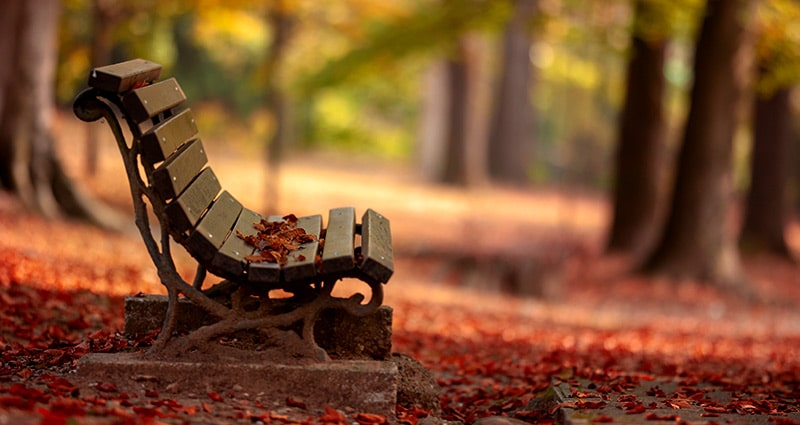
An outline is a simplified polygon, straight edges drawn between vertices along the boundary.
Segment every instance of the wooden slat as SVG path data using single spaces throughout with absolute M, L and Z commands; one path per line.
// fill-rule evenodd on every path
M 254 283 L 258 283 L 276 285 L 280 283 L 281 277 L 281 267 L 277 263 L 263 262 L 258 263 L 250 263 L 248 267 L 248 281 Z
M 261 263 L 252 263 L 248 265 L 248 280 L 255 283 L 278 284 L 281 279 L 281 267 L 276 263 L 263 262 Z M 268 222 L 278 222 L 284 219 L 280 216 L 271 215 L 267 217 Z
M 183 244 L 189 253 L 199 261 L 205 264 L 209 264 L 230 233 L 233 226 L 243 208 L 241 204 L 226 191 L 223 191 L 209 208 L 187 240 Z
M 328 225 L 325 236 L 324 247 L 322 255 L 322 270 L 323 274 L 328 274 L 346 272 L 352 270 L 355 265 L 354 260 L 355 216 L 354 208 L 350 207 L 344 207 L 330 210 Z
M 229 278 L 239 278 L 243 276 L 248 268 L 244 258 L 254 252 L 255 248 L 249 245 L 242 239 L 237 236 L 237 230 L 246 235 L 250 235 L 255 233 L 254 223 L 258 223 L 262 220 L 262 216 L 246 208 L 243 209 L 236 222 L 230 235 L 214 256 L 208 270 L 215 274 Z
M 198 131 L 194 116 L 190 110 L 186 109 L 153 127 L 144 133 L 141 138 L 141 147 L 142 161 L 151 165 L 165 160 L 182 145 L 187 141 L 193 139 L 197 135 Z
M 186 187 L 199 173 L 202 168 L 207 162 L 207 157 L 202 143 L 198 138 L 186 144 L 166 161 L 153 171 L 153 185 L 156 191 L 162 200 L 169 200 L 174 198 L 183 191 Z
M 125 92 L 141 84 L 148 84 L 159 78 L 162 67 L 162 65 L 141 59 L 134 59 L 125 62 L 94 68 L 91 73 L 88 81 L 88 85 L 97 89 L 117 93 Z
M 256 283 L 262 283 L 276 285 L 281 282 L 281 267 L 278 263 L 263 262 L 259 263 L 251 263 L 248 267 L 248 281 Z M 268 217 L 268 222 L 278 222 L 283 221 L 283 218 L 279 216 L 272 216 L 272 215 Z
M 198 176 L 174 201 L 167 205 L 166 210 L 170 225 L 170 232 L 177 240 L 181 240 L 181 235 L 192 229 L 197 222 L 219 192 L 221 190 L 221 186 L 211 168 L 205 168 Z
M 386 283 L 392 275 L 394 270 L 393 254 L 389 219 L 368 208 L 362 218 L 362 253 L 363 259 L 359 267 L 366 275 L 382 283 Z
M 288 256 L 288 262 L 283 267 L 283 280 L 286 282 L 307 281 L 312 280 L 317 273 L 316 266 L 316 257 L 319 246 L 319 238 L 322 226 L 322 219 L 321 215 L 313 215 L 315 216 L 302 217 L 298 219 L 297 227 L 304 229 L 307 234 L 312 234 L 317 236 L 317 240 L 300 245 L 299 249 L 291 252 Z
M 171 109 L 185 101 L 185 95 L 174 77 L 166 80 L 133 90 L 125 95 L 123 99 L 123 104 L 127 112 L 128 118 L 137 123 L 140 123 L 167 110 Z

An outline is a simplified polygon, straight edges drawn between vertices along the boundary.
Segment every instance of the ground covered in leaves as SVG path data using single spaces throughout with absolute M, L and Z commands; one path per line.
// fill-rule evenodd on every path
M 746 269 L 759 300 L 748 299 L 696 282 L 677 282 L 629 274 L 626 260 L 599 255 L 606 208 L 603 202 L 586 195 L 490 188 L 467 192 L 424 186 L 402 174 L 382 172 L 370 185 L 343 186 L 334 182 L 359 181 L 352 167 L 311 167 L 304 160 L 286 166 L 280 203 L 292 207 L 283 213 L 310 214 L 345 205 L 374 208 L 391 218 L 397 251 L 397 272 L 386 288 L 385 303 L 394 307 L 394 350 L 412 355 L 433 371 L 442 388 L 443 419 L 470 423 L 483 416 L 508 415 L 533 423 L 554 423 L 557 408 L 547 396 L 553 384 L 581 382 L 581 391 L 573 391 L 571 408 L 600 409 L 614 402 L 623 412 L 645 412 L 652 421 L 677 421 L 683 408 L 701 408 L 710 424 L 722 414 L 737 414 L 743 421 L 755 414 L 770 417 L 773 423 L 797 423 L 787 416 L 800 406 L 800 310 L 800 276 L 797 266 L 771 258 L 746 259 Z M 153 335 L 132 339 L 122 334 L 122 297 L 139 292 L 162 292 L 140 239 L 132 231 L 110 232 L 63 220 L 45 220 L 26 213 L 7 193 L 0 197 L 0 423 L 291 423 L 381 423 L 385 418 L 354 412 L 307 412 L 301 400 L 264 400 L 236 393 L 209 393 L 201 399 L 182 399 L 180 395 L 152 392 L 129 394 L 118 391 L 112 382 L 98 384 L 91 394 L 79 391 L 70 377 L 77 361 L 84 353 L 141 350 L 151 344 Z M 262 187 L 241 175 L 241 159 L 215 154 L 212 144 L 209 156 L 223 185 L 251 208 L 260 209 L 259 199 L 239 195 L 263 193 Z M 83 181 L 98 197 L 126 212 L 124 181 L 112 157 L 101 164 L 108 176 Z M 655 385 L 648 400 L 630 393 L 631 387 L 668 377 L 680 388 L 661 395 Z M 398 408 L 398 422 L 414 425 L 428 413 L 420 409 Z M 732 394 L 727 403 L 711 403 L 703 389 L 710 385 Z M 188 274 L 194 268 L 189 258 L 177 258 Z M 665 406 L 675 411 L 671 416 L 655 412 Z M 598 422 L 614 418 L 599 415 Z

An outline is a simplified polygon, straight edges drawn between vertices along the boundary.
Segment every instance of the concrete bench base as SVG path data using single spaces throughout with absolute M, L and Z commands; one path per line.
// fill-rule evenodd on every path
M 381 306 L 374 312 L 363 317 L 356 317 L 340 310 L 328 310 L 323 312 L 315 325 L 315 339 L 318 345 L 334 358 L 343 359 L 385 360 L 391 358 L 392 342 L 392 308 L 388 306 Z M 125 297 L 125 332 L 131 334 L 148 332 L 160 329 L 165 317 L 167 306 L 167 297 L 160 295 L 142 295 Z M 178 330 L 186 332 L 213 323 L 214 318 L 186 298 L 180 298 L 178 305 Z

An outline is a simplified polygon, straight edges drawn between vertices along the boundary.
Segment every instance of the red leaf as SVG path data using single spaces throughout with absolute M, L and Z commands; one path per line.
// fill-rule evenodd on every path
M 387 423 L 386 417 L 381 415 L 366 413 L 360 413 L 356 415 L 355 420 L 361 425 L 382 425 Z
M 22 410 L 29 411 L 33 409 L 35 402 L 31 400 L 21 397 L 11 395 L 13 396 L 0 396 L 0 407 L 7 408 L 14 408 Z
M 78 390 L 76 386 L 66 379 L 60 377 L 53 380 L 47 384 L 48 388 L 53 392 L 57 394 L 66 395 L 72 395 L 77 394 Z
M 336 424 L 345 423 L 346 418 L 343 414 L 329 406 L 325 406 L 325 411 L 326 413 L 319 417 L 320 423 L 327 424 Z
M 42 417 L 39 423 L 41 425 L 67 425 L 67 417 L 61 414 L 52 412 L 44 408 L 40 407 L 37 411 Z
M 291 397 L 286 398 L 286 403 L 288 407 L 293 407 L 302 409 L 306 409 L 306 405 L 303 401 L 297 400 Z
M 646 420 L 651 421 L 676 421 L 676 422 L 680 420 L 680 416 L 674 414 L 668 415 L 659 415 L 655 413 L 648 413 L 645 417 Z
M 224 401 L 223 397 L 216 392 L 209 392 L 208 395 L 208 397 L 212 400 L 216 402 L 222 402 Z
M 97 383 L 96 387 L 99 391 L 106 392 L 114 392 L 119 391 L 114 383 L 103 382 L 99 382 L 101 383 Z
M 606 415 L 602 415 L 593 419 L 592 420 L 593 423 L 607 423 L 614 422 L 614 418 Z
M 84 416 L 86 413 L 86 404 L 84 401 L 72 398 L 60 398 L 53 399 L 50 403 L 51 411 L 68 416 Z
M 625 410 L 626 414 L 639 414 L 643 413 L 647 410 L 646 409 L 644 405 L 640 403 L 638 403 Z

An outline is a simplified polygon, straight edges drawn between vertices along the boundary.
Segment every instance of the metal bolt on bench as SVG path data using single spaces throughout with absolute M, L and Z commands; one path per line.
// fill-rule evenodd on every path
M 176 328 L 176 303 L 180 293 L 220 320 L 189 333 L 184 341 L 188 349 L 224 334 L 247 329 L 265 331 L 297 327 L 306 343 L 321 354 L 314 340 L 313 326 L 322 310 L 337 307 L 355 315 L 369 314 L 380 306 L 383 298 L 382 285 L 388 282 L 394 269 L 389 220 L 369 208 L 357 224 L 355 209 L 348 207 L 332 209 L 328 215 L 327 229 L 323 229 L 321 215 L 299 217 L 296 226 L 317 237 L 289 254 L 285 263 L 250 262 L 245 259 L 256 250 L 236 234 L 256 234 L 255 226 L 265 217 L 245 207 L 230 193 L 223 189 L 211 167 L 198 134 L 197 125 L 181 88 L 174 78 L 156 82 L 161 72 L 160 64 L 138 59 L 92 69 L 87 88 L 74 101 L 74 112 L 82 121 L 91 122 L 104 118 L 112 130 L 122 156 L 133 200 L 137 226 L 169 297 L 167 316 L 152 352 L 163 349 Z M 183 246 L 198 262 L 197 270 L 191 284 L 178 274 L 171 253 L 170 238 Z M 365 295 L 358 293 L 348 298 L 335 297 L 331 293 L 336 282 L 344 278 L 359 278 L 370 288 L 369 301 L 364 304 Z M 161 230 L 160 240 L 153 237 L 147 209 L 152 208 Z M 207 271 L 225 279 L 222 283 L 203 289 Z M 281 289 L 293 295 L 289 300 L 271 298 L 270 290 Z M 131 136 L 126 140 L 119 115 L 127 123 Z M 267 221 L 281 221 L 279 217 L 269 217 Z M 224 299 L 214 296 L 222 293 L 228 296 Z

